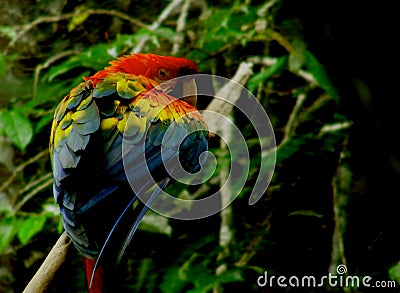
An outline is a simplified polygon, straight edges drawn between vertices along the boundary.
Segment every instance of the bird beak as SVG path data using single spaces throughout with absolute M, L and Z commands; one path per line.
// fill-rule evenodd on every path
M 183 81 L 182 88 L 183 88 L 182 97 L 181 99 L 193 106 L 196 107 L 197 101 L 197 87 L 196 82 L 194 78 L 187 78 L 187 79 Z

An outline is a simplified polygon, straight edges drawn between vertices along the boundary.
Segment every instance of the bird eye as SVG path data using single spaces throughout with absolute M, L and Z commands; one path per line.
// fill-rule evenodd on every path
M 167 70 L 163 68 L 161 68 L 160 70 L 159 68 L 158 74 L 158 78 L 161 79 L 168 79 L 170 75 L 168 71 L 169 70 Z

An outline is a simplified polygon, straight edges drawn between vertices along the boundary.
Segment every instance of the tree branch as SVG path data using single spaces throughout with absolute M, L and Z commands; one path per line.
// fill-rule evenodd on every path
M 351 155 L 351 154 L 347 147 L 348 139 L 346 139 L 342 150 L 340 153 L 340 157 L 336 173 L 333 177 L 332 181 L 333 193 L 333 210 L 335 227 L 332 236 L 332 243 L 331 262 L 329 268 L 329 273 L 336 273 L 337 267 L 340 265 L 347 265 L 347 262 L 345 254 L 344 236 L 347 224 L 347 214 L 346 214 L 352 182 L 352 172 L 349 166 L 348 159 Z M 344 292 L 353 292 L 348 287 Z
M 294 131 L 296 118 L 297 118 L 306 98 L 306 94 L 299 94 L 297 98 L 296 103 L 290 115 L 284 131 L 284 136 L 281 143 L 282 144 L 286 143 L 290 138 Z
M 191 3 L 192 0 L 185 0 L 185 1 L 182 6 L 180 15 L 178 19 L 176 30 L 176 35 L 173 46 L 171 55 L 172 54 L 173 55 L 177 54 L 184 40 L 184 36 L 183 32 L 185 28 L 186 24 L 186 21 L 188 13 Z
M 183 0 L 174 0 L 164 9 L 157 19 L 157 20 L 152 23 L 148 28 L 149 30 L 153 31 L 159 28 L 159 27 L 174 10 L 182 4 Z M 145 45 L 149 39 L 149 35 L 145 35 L 140 41 L 139 43 L 133 50 L 134 54 L 142 51 Z
M 252 74 L 252 70 L 253 64 L 249 62 L 241 62 L 235 74 L 231 80 L 235 82 L 230 82 L 223 86 L 215 95 L 217 98 L 212 100 L 206 109 L 207 111 L 218 112 L 221 116 L 225 117 L 229 117 L 234 106 L 240 98 L 241 94 L 241 85 L 245 85 L 248 80 Z M 215 115 L 210 115 L 206 111 L 203 116 L 209 125 L 213 125 L 215 129 L 223 131 L 224 126 L 223 124 L 225 120 L 217 118 L 219 117 Z
M 71 241 L 67 236 L 65 231 L 60 237 L 48 255 L 39 269 L 23 291 L 23 293 L 36 293 L 40 292 L 43 293 L 48 292 L 51 282 L 54 278 L 58 270 L 66 259 L 69 247 L 71 246 Z

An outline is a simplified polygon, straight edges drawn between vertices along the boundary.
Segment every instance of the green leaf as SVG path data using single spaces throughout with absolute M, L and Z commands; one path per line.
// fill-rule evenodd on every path
M 11 240 L 13 235 L 12 234 L 13 230 L 12 219 L 11 217 L 6 217 L 8 218 L 3 218 L 0 222 L 0 252 L 4 251 L 8 246 Z
M 306 50 L 304 54 L 304 67 L 305 65 L 307 71 L 312 74 L 312 75 L 318 84 L 322 88 L 337 102 L 339 102 L 340 97 L 335 87 L 331 81 L 325 69 L 310 51 Z
M 170 266 L 167 270 L 163 275 L 163 279 L 160 286 L 161 292 L 172 293 L 179 293 L 183 291 L 183 289 L 187 283 L 186 280 L 183 279 L 179 277 L 179 271 L 180 267 L 178 266 Z
M 25 219 L 20 227 L 18 232 L 17 234 L 18 238 L 23 245 L 27 244 L 32 237 L 36 234 L 42 230 L 47 218 L 46 215 L 42 215 L 34 214 Z
M 235 43 L 241 43 L 244 47 L 249 40 L 250 35 L 255 33 L 254 28 L 258 18 L 257 13 L 258 8 L 254 7 L 254 8 L 242 4 L 238 1 L 235 1 L 230 8 L 214 9 L 208 18 L 204 20 L 204 31 L 198 39 L 198 46 L 207 52 L 214 53 L 220 50 L 226 46 Z
M 214 288 L 216 284 L 214 283 L 216 282 L 210 282 L 210 279 L 214 276 L 207 276 L 206 278 L 202 278 L 201 281 L 197 282 L 196 281 L 195 288 L 192 289 L 187 291 L 187 293 L 206 293 L 210 292 L 210 290 Z
M 11 214 L 12 212 L 12 206 L 5 193 L 0 192 L 0 212 L 5 212 L 7 214 Z
M 210 235 L 199 240 L 191 245 L 186 246 L 184 250 L 177 259 L 176 264 L 169 267 L 163 275 L 163 279 L 160 286 L 162 292 L 170 293 L 181 292 L 189 292 L 193 293 L 208 292 L 216 283 L 216 278 L 214 274 L 214 270 L 209 270 L 210 263 L 216 254 L 217 252 L 217 248 L 206 257 L 202 254 L 196 252 L 206 245 L 215 240 L 212 235 Z M 183 290 L 187 286 L 194 287 L 190 290 Z
M 264 267 L 256 266 L 247 265 L 246 268 L 249 269 L 250 269 L 256 272 L 256 273 L 261 275 L 262 274 L 265 272 L 265 268 Z
M 168 218 L 165 217 L 149 211 L 150 212 L 147 212 L 142 221 L 140 225 L 140 229 L 148 232 L 155 233 L 164 234 L 168 236 L 171 236 L 172 231 L 172 227 L 170 226 L 168 222 Z
M 62 234 L 64 230 L 63 222 L 62 217 L 63 216 L 59 215 L 59 219 L 57 227 L 57 230 L 58 234 Z
M 6 64 L 5 59 L 3 55 L 0 55 L 0 78 L 3 78 L 5 74 L 6 70 Z
M 82 24 L 88 18 L 89 14 L 86 8 L 82 6 L 78 6 L 75 10 L 75 14 L 72 18 L 68 25 L 68 30 L 69 32 L 73 31 L 76 27 Z
M 188 283 L 192 283 L 195 287 L 185 292 L 192 293 L 206 293 L 216 285 L 216 279 L 213 273 L 210 272 L 208 266 L 211 261 L 211 257 L 203 257 L 205 256 L 194 252 L 183 264 L 178 271 L 178 275 Z
M 276 160 L 276 164 L 280 164 L 281 163 L 285 160 L 290 158 L 294 153 L 298 152 L 301 148 L 303 146 L 308 144 L 315 139 L 315 135 L 311 133 L 309 134 L 301 135 L 293 137 L 280 147 L 277 153 Z
M 6 250 L 10 244 L 14 236 L 18 230 L 20 225 L 20 221 L 18 220 L 13 216 L 8 216 L 4 217 L 4 214 L 0 214 L 0 253 Z
M 31 122 L 23 115 L 16 110 L 8 110 L 10 111 L 4 110 L 6 111 L 0 111 L 0 123 L 6 136 L 8 136 L 17 147 L 22 151 L 24 151 L 27 145 L 31 142 L 33 135 L 33 130 Z
M 277 58 L 275 63 L 264 70 L 252 76 L 249 80 L 247 86 L 250 91 L 253 92 L 256 90 L 259 84 L 264 82 L 276 74 L 280 71 L 286 66 L 288 58 L 287 56 L 282 56 L 284 57 Z
M 220 283 L 225 283 L 240 282 L 244 281 L 243 275 L 243 271 L 238 269 L 232 269 L 228 270 L 220 276 L 219 275 L 219 279 Z
M 205 31 L 201 38 L 200 37 L 198 41 L 200 47 L 207 51 L 212 53 L 217 52 L 220 48 L 233 41 L 238 34 L 234 31 L 229 28 L 228 23 L 230 17 L 233 11 L 233 8 L 229 9 L 220 9 L 215 11 L 204 21 Z
M 295 72 L 295 71 L 300 69 L 303 65 L 305 60 L 305 57 L 306 47 L 304 42 L 298 38 L 296 38 L 292 41 L 292 45 L 294 49 L 294 50 L 290 52 L 288 62 L 288 66 L 290 71 Z
M 0 26 L 0 34 L 9 37 L 11 39 L 15 38 L 17 35 L 18 34 L 17 29 L 14 28 L 10 26 Z
M 72 70 L 76 68 L 80 68 L 84 67 L 89 68 L 96 71 L 106 66 L 109 61 L 115 58 L 109 51 L 110 46 L 103 43 L 101 43 L 87 48 L 79 54 L 73 56 L 69 58 L 65 61 L 57 65 L 52 66 L 46 75 L 45 78 L 50 81 L 63 74 L 65 74 Z M 81 80 L 81 77 L 78 78 Z
M 203 23 L 206 29 L 207 30 L 212 31 L 216 31 L 221 27 L 225 27 L 227 26 L 227 22 L 232 12 L 232 9 L 220 9 L 213 11 L 210 15 Z
M 390 279 L 394 280 L 399 283 L 400 283 L 400 261 L 399 261 L 389 269 L 389 275 Z
M 66 61 L 61 63 L 62 64 L 52 66 L 46 75 L 48 80 L 51 81 L 58 76 L 65 73 L 74 68 L 77 67 L 81 66 L 81 60 L 77 57 L 73 56 L 75 57 L 70 58 Z
M 157 29 L 152 33 L 154 34 L 165 39 L 170 41 L 172 43 L 174 42 L 176 35 L 176 31 L 170 28 L 165 27 L 161 27 Z
M 298 211 L 294 211 L 288 214 L 288 216 L 306 216 L 311 217 L 322 218 L 323 216 L 323 215 L 315 211 L 311 210 L 296 210 Z
M 149 276 L 151 275 L 152 271 L 154 268 L 154 263 L 153 259 L 149 258 L 143 258 L 139 263 L 138 269 L 138 273 L 134 276 L 135 280 L 134 289 L 132 292 L 139 292 L 142 287 L 143 289 L 145 285 L 148 289 L 151 285 L 149 281 Z

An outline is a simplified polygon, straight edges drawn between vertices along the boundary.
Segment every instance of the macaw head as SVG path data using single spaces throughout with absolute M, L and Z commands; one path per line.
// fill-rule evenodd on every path
M 145 54 L 140 53 L 136 54 L 131 54 L 122 56 L 115 60 L 111 61 L 109 66 L 88 77 L 84 77 L 84 80 L 89 81 L 93 84 L 94 88 L 97 83 L 111 73 L 124 73 L 133 74 L 139 76 L 144 76 L 155 81 L 160 84 L 175 78 L 198 73 L 198 67 L 194 62 L 188 59 L 184 58 L 169 56 L 162 56 L 149 53 Z M 188 79 L 182 86 L 182 93 L 187 97 L 182 99 L 195 107 L 197 99 L 196 92 L 197 88 L 193 79 Z M 176 85 L 170 82 L 167 87 L 171 88 Z
M 109 66 L 99 71 L 92 76 L 84 77 L 85 80 L 91 80 L 95 83 L 99 80 L 104 79 L 104 77 L 111 73 L 126 73 L 133 74 L 138 76 L 141 75 L 154 80 L 160 83 L 182 76 L 198 73 L 198 67 L 194 62 L 185 58 L 182 58 L 170 56 L 162 56 L 148 53 L 146 54 L 137 53 L 139 54 L 124 55 L 115 60 L 111 61 Z

